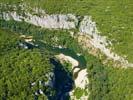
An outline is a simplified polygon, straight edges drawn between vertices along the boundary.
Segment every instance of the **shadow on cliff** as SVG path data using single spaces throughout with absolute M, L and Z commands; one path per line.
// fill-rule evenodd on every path
M 50 62 L 55 66 L 54 70 L 55 78 L 54 87 L 56 91 L 55 97 L 51 99 L 48 100 L 69 100 L 70 98 L 69 92 L 73 89 L 74 83 L 74 81 L 72 77 L 72 73 L 65 70 L 61 64 L 60 63 L 60 62 L 52 58 L 51 57 Z

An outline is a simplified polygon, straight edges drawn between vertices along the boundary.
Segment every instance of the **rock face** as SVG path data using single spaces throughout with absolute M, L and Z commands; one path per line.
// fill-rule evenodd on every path
M 133 67 L 133 64 L 131 63 L 127 63 L 129 62 L 122 57 L 113 52 L 110 52 L 112 51 L 108 48 L 107 47 L 109 44 L 112 45 L 110 41 L 107 41 L 106 37 L 102 36 L 99 35 L 100 31 L 99 33 L 98 30 L 97 30 L 95 22 L 94 22 L 90 19 L 92 18 L 88 16 L 84 16 L 84 17 L 81 23 L 80 22 L 79 33 L 81 35 L 88 35 L 92 37 L 88 42 L 89 43 L 84 43 L 87 45 L 91 44 L 93 47 L 97 48 L 110 59 L 114 59 L 112 60 L 120 62 L 120 65 L 124 67 Z
M 47 14 L 39 16 L 30 14 L 31 13 L 26 13 L 25 16 L 21 16 L 19 15 L 15 12 L 12 12 L 8 13 L 3 13 L 3 18 L 6 20 L 10 20 L 12 19 L 16 21 L 23 21 L 23 20 L 28 23 L 38 26 L 40 26 L 44 28 L 55 29 L 75 29 L 78 23 L 78 19 L 73 15 L 71 14 L 63 15 L 59 14 L 51 15 L 47 15 Z
M 98 32 L 95 22 L 93 22 L 90 16 L 84 16 L 84 18 L 80 24 L 79 30 L 80 34 L 87 34 L 93 37 L 93 39 L 97 40 L 98 41 L 102 44 L 106 46 L 108 45 L 108 44 L 105 37 L 98 35 L 100 32 Z
M 84 17 L 81 23 L 80 22 L 79 32 L 81 33 L 85 33 L 91 35 L 97 34 L 98 33 L 95 22 L 92 22 L 91 17 L 89 16 L 84 16 Z
M 54 73 L 52 71 L 51 73 L 47 73 L 46 76 L 48 79 L 48 80 L 49 81 L 45 82 L 44 83 L 45 86 L 49 86 L 53 88 L 54 87 L 55 77 Z
M 88 88 L 87 90 L 86 87 L 89 83 L 88 77 L 88 73 L 86 68 L 81 70 L 81 69 L 76 66 L 79 66 L 79 62 L 75 59 L 69 56 L 62 54 L 56 55 L 56 56 L 63 64 L 64 61 L 68 62 L 72 64 L 72 66 L 71 66 L 73 71 L 73 75 L 77 74 L 77 76 L 74 81 L 75 85 L 75 88 L 79 88 L 82 89 L 88 93 L 88 94 L 86 97 L 84 93 L 83 94 L 80 98 L 80 100 L 88 100 L 89 94 Z M 69 93 L 71 97 L 71 100 L 77 100 L 75 95 L 74 94 L 74 90 L 70 92 Z
M 77 27 L 78 23 L 78 19 L 75 15 L 71 14 L 65 14 L 67 15 L 61 14 L 54 14 L 50 15 L 46 14 L 47 13 L 43 10 L 38 8 L 32 8 L 26 5 L 26 4 L 13 5 L 5 4 L 1 4 L 0 2 L 0 8 L 1 12 L 0 14 L 0 18 L 2 18 L 6 20 L 10 20 L 12 19 L 16 21 L 24 21 L 28 23 L 33 24 L 37 26 L 40 26 L 44 28 L 55 29 L 75 29 Z M 8 10 L 4 11 L 2 10 L 3 8 Z M 11 11 L 9 10 L 12 9 Z
M 72 29 L 76 27 L 77 20 L 75 16 L 71 14 L 65 15 L 48 15 L 40 17 L 36 16 L 33 16 L 29 14 L 30 18 L 31 19 L 26 19 L 25 21 L 35 25 L 40 26 L 47 28 L 53 28 L 68 29 Z

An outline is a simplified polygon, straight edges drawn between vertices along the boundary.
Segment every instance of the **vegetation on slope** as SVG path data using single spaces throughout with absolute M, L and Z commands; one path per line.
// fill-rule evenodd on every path
M 8 21 L 0 20 L 0 25 L 2 28 L 11 30 L 18 33 L 28 35 L 32 35 L 35 40 L 40 40 L 45 43 L 52 46 L 61 46 L 65 48 L 69 48 L 75 51 L 80 53 L 82 49 L 81 48 L 78 44 L 77 40 L 72 37 L 69 32 L 70 31 L 64 30 L 51 30 L 45 29 L 35 26 L 34 25 L 23 22 L 19 22 L 11 20 L 12 21 Z
M 90 83 L 88 87 L 90 92 L 89 100 L 131 100 L 133 97 L 132 92 L 133 94 L 133 77 L 132 79 L 133 72 L 132 68 L 123 69 L 119 68 L 115 68 L 110 66 L 106 66 L 101 63 L 101 61 L 94 57 L 88 54 L 86 57 L 87 61 L 88 75 Z
M 0 56 L 0 67 L 0 73 L 1 71 L 0 80 L 0 94 L 1 92 L 0 98 L 3 99 L 17 100 L 20 99 L 25 100 L 33 99 L 38 100 L 42 99 L 47 100 L 45 99 L 52 100 L 60 100 L 60 98 L 62 98 L 69 99 L 69 95 L 64 94 L 70 91 L 73 87 L 73 82 L 72 75 L 69 71 L 67 67 L 71 67 L 67 64 L 63 66 L 62 66 L 59 61 L 55 61 L 55 59 L 50 51 L 47 51 L 47 48 L 42 48 L 44 49 L 38 48 L 24 49 L 18 44 L 23 43 L 19 35 L 19 33 L 14 34 L 13 32 L 1 30 L 0 33 L 0 38 L 1 42 L 0 47 L 1 45 L 0 51 L 1 49 Z M 53 75 L 54 73 L 54 76 L 48 76 L 52 74 Z M 48 78 L 52 78 L 51 80 Z
M 49 79 L 45 76 L 50 72 L 52 72 L 53 69 L 49 61 L 48 54 L 47 56 L 45 52 L 45 56 L 42 56 L 40 52 L 40 50 L 36 49 L 27 50 L 25 49 L 19 48 L 18 44 L 19 40 L 19 37 L 15 34 L 9 31 L 0 30 L 0 51 L 1 49 L 0 56 L 0 79 L 0 98 L 3 100 L 8 99 L 12 100 L 16 100 L 21 99 L 21 100 L 28 99 L 32 99 L 36 97 L 35 95 L 35 91 L 36 92 L 40 89 L 47 91 L 48 87 L 36 85 L 34 86 L 30 85 L 33 83 L 38 84 L 40 80 L 41 81 L 47 82 L 48 80 Z M 44 99 L 47 97 L 44 95 L 38 97 Z M 52 91 L 51 92 L 52 94 Z

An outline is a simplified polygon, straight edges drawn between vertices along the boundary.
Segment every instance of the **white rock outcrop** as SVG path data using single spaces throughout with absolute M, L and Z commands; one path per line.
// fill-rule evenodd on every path
M 18 15 L 16 12 L 11 12 L 7 13 L 3 12 L 3 18 L 6 20 L 10 20 L 12 19 L 16 21 L 23 21 L 23 20 L 28 23 L 38 26 L 40 26 L 44 28 L 55 29 L 75 29 L 78 23 L 78 20 L 74 15 L 70 14 L 65 15 L 61 14 L 57 14 L 49 15 L 45 14 L 40 16 L 29 14 L 31 13 L 25 13 L 25 16 Z
M 80 88 L 87 91 L 88 95 L 87 96 L 83 95 L 80 97 L 80 100 L 88 100 L 89 92 L 87 88 L 86 90 L 86 86 L 89 84 L 88 75 L 87 69 L 84 69 L 80 70 L 80 68 L 74 68 L 77 67 L 79 64 L 79 62 L 75 59 L 69 56 L 62 54 L 56 55 L 56 56 L 63 64 L 63 61 L 66 61 L 72 64 L 72 69 L 75 69 L 73 70 L 73 74 L 74 74 L 78 72 L 78 74 L 75 80 L 74 79 L 75 86 L 76 88 Z M 77 100 L 75 96 L 74 95 L 74 90 L 70 92 L 71 98 L 73 100 Z
M 105 36 L 100 36 L 99 32 L 100 33 L 97 29 L 95 22 L 92 21 L 91 17 L 87 16 L 84 16 L 84 17 L 81 23 L 80 22 L 79 33 L 81 35 L 88 35 L 92 38 L 88 41 L 89 42 L 84 44 L 89 45 L 90 45 L 90 44 L 94 46 L 96 48 L 100 49 L 101 52 L 106 55 L 109 59 L 114 59 L 112 60 L 120 62 L 123 67 L 133 67 L 133 64 L 131 63 L 127 63 L 129 62 L 122 57 L 113 52 L 110 52 L 112 51 L 108 48 L 107 47 L 109 44 L 112 45 L 110 41 L 107 41 Z

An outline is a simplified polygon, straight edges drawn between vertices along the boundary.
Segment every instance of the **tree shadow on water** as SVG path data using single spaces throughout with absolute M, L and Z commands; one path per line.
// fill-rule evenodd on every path
M 55 78 L 54 87 L 56 91 L 56 92 L 55 96 L 53 100 L 69 100 L 70 99 L 69 92 L 73 89 L 74 83 L 74 81 L 72 77 L 72 73 L 65 70 L 62 65 L 61 65 L 59 61 L 58 61 L 53 58 L 51 58 L 50 61 L 55 67 L 54 70 Z

